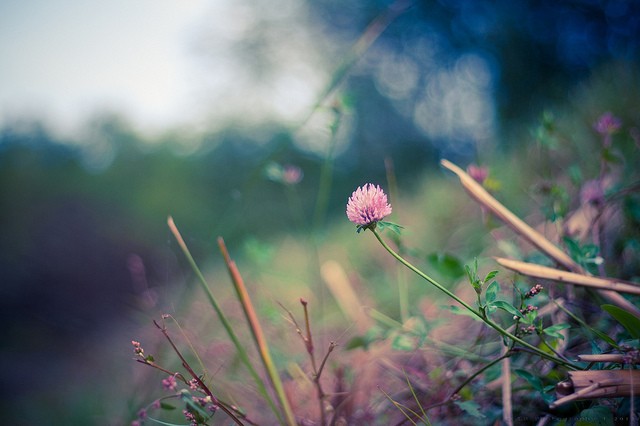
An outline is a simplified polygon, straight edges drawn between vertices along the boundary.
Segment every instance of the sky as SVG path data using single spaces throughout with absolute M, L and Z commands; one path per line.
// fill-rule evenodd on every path
M 0 5 L 0 125 L 25 117 L 37 117 L 54 126 L 55 130 L 71 131 L 100 110 L 122 112 L 144 129 L 158 129 L 188 121 L 193 114 L 198 66 L 194 58 L 193 45 L 206 17 L 213 11 L 216 3 L 226 3 L 226 0 L 120 0 L 98 1 L 76 0 L 3 0 Z
M 194 131 L 217 128 L 241 120 L 244 126 L 274 122 L 295 125 L 308 114 L 329 81 L 336 66 L 354 40 L 340 40 L 315 24 L 307 3 L 296 0 L 271 0 L 267 2 L 245 0 L 1 0 L 0 5 L 0 126 L 34 118 L 43 121 L 49 130 L 74 137 L 98 114 L 115 113 L 125 118 L 136 130 L 152 135 L 175 129 Z M 399 53 L 385 49 L 384 43 L 374 44 L 358 65 L 372 68 L 376 86 L 402 113 L 411 117 L 418 129 L 431 139 L 487 140 L 492 138 L 495 121 L 492 74 L 487 58 L 472 52 L 462 52 L 452 59 L 450 54 L 435 56 L 433 47 L 439 35 L 428 31 L 411 41 L 411 48 Z M 333 115 L 316 113 L 308 124 L 309 136 L 302 130 L 297 138 L 301 147 L 311 150 L 324 149 Z M 419 75 L 429 73 L 427 80 Z
M 327 76 L 322 73 L 322 57 L 313 47 L 317 39 L 305 25 L 291 25 L 304 22 L 307 12 L 303 2 L 296 0 L 272 0 L 268 3 L 245 0 L 2 0 L 0 6 L 0 125 L 33 118 L 43 121 L 49 129 L 62 134 L 76 134 L 95 114 L 113 112 L 126 118 L 135 129 L 152 134 L 177 128 L 208 128 L 240 117 L 246 122 L 263 122 L 271 119 L 293 121 L 308 112 L 326 82 Z M 252 54 L 241 53 L 243 44 L 263 46 L 261 62 L 255 62 Z M 264 23 L 271 29 L 263 34 L 254 31 Z M 265 75 L 257 76 L 254 69 L 260 69 Z

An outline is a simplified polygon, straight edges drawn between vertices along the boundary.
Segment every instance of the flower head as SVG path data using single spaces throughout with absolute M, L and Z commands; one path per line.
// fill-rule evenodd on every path
M 275 162 L 270 162 L 265 169 L 265 173 L 268 179 L 272 180 L 272 181 L 288 185 L 294 185 L 299 183 L 302 179 L 304 175 L 303 171 L 300 167 L 291 164 L 287 164 L 283 166 Z
M 605 195 L 600 180 L 591 180 L 586 182 L 585 182 L 581 189 L 580 193 L 580 197 L 581 203 L 586 204 L 602 205 L 605 200 Z
M 603 144 L 605 148 L 610 147 L 612 142 L 612 135 L 620 129 L 622 122 L 619 118 L 614 116 L 611 112 L 606 112 L 600 116 L 594 124 L 594 128 L 599 134 L 603 136 Z
M 141 343 L 137 341 L 133 340 L 131 342 L 134 348 L 134 353 L 139 356 L 142 357 L 144 357 L 144 350 L 141 346 Z
M 489 172 L 487 167 L 483 167 L 471 164 L 467 168 L 467 173 L 475 180 L 482 185 L 487 178 Z
M 175 390 L 177 386 L 177 382 L 174 375 L 171 375 L 166 378 L 162 380 L 162 385 L 164 389 L 171 390 Z
M 620 128 L 622 123 L 620 119 L 612 114 L 611 112 L 606 112 L 599 117 L 594 125 L 595 130 L 602 135 L 611 134 L 615 132 Z
M 531 288 L 524 296 L 525 299 L 532 298 L 543 290 L 543 286 L 539 284 L 537 284 Z
M 392 207 L 387 201 L 387 196 L 379 186 L 369 183 L 355 189 L 348 201 L 346 213 L 349 220 L 360 227 L 366 228 L 373 225 L 387 216 L 392 213 Z
M 301 168 L 290 164 L 284 165 L 282 179 L 285 183 L 290 185 L 294 185 L 298 183 L 302 180 L 303 176 L 303 172 Z

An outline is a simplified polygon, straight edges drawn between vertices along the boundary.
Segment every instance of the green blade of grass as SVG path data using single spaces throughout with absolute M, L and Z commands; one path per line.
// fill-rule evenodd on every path
M 280 413 L 268 392 L 265 384 L 253 366 L 246 351 L 238 338 L 229 322 L 221 309 L 209 287 L 207 282 L 192 256 L 188 248 L 174 222 L 170 215 L 168 221 L 168 225 L 191 267 L 197 277 L 200 284 L 230 339 L 236 348 L 239 357 L 248 370 L 255 382 L 259 392 L 263 397 L 281 424 L 285 423 Z
M 268 345 L 256 313 L 243 280 L 235 263 L 230 257 L 222 237 L 218 237 L 218 244 L 228 269 L 229 274 L 246 318 L 255 343 L 272 386 L 275 392 L 285 416 L 287 424 L 291 426 L 297 426 L 296 421 L 283 387 L 282 383 L 272 359 Z
M 414 417 L 420 419 L 420 415 L 413 410 L 406 406 L 396 401 L 385 391 L 378 385 L 378 388 L 384 395 L 405 417 L 409 422 L 415 426 L 418 424 L 413 420 Z
M 415 392 L 410 380 L 404 369 L 403 368 L 403 373 L 404 373 L 407 384 L 414 399 L 421 411 L 423 420 L 427 426 L 431 426 L 431 424 L 425 411 L 424 408 L 421 403 Z

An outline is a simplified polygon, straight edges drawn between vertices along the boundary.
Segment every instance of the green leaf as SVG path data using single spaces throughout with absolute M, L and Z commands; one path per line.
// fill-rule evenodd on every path
M 609 336 L 603 332 L 594 328 L 588 327 L 587 326 L 588 331 L 592 332 L 593 333 L 601 339 L 608 343 L 609 344 L 614 347 L 618 346 L 616 342 Z
M 398 334 L 393 340 L 392 345 L 393 350 L 407 351 L 412 351 L 416 349 L 416 339 L 406 334 Z
M 543 400 L 549 405 L 555 398 L 554 393 L 549 393 L 555 389 L 555 385 L 545 386 L 544 385 L 541 378 L 533 374 L 528 371 L 521 369 L 515 369 L 514 373 L 529 383 L 533 389 L 537 391 L 540 395 Z
M 359 348 L 363 348 L 365 350 L 369 349 L 368 348 L 369 342 L 362 336 L 356 336 L 350 340 L 346 343 L 345 348 L 347 350 L 351 350 Z
M 577 417 L 576 426 L 607 426 L 613 424 L 613 415 L 608 407 L 602 406 L 597 406 L 582 411 Z
M 182 426 L 185 424 L 183 423 L 171 423 L 162 421 L 158 419 L 156 419 L 150 416 L 148 416 L 147 419 L 152 422 L 162 425 L 167 426 Z
M 183 391 L 181 395 L 181 399 L 185 404 L 190 412 L 194 414 L 199 414 L 203 419 L 207 419 L 211 417 L 212 413 L 207 412 L 205 409 L 195 402 L 194 402 L 193 397 L 189 392 Z
M 411 316 L 403 325 L 404 329 L 409 330 L 416 336 L 422 338 L 426 337 L 428 333 L 429 325 L 425 318 L 422 316 Z
M 471 400 L 465 401 L 456 401 L 455 404 L 466 413 L 471 416 L 475 418 L 485 418 L 485 415 L 481 413 L 479 404 Z
M 544 392 L 544 386 L 540 378 L 525 370 L 521 369 L 517 369 L 513 372 L 526 381 L 536 390 L 540 392 Z
M 476 282 L 475 275 L 467 264 L 464 267 L 467 274 L 468 279 L 471 284 L 475 286 L 475 280 Z
M 523 314 L 516 308 L 511 304 L 509 302 L 503 301 L 498 300 L 493 302 L 492 305 L 509 313 L 515 316 L 517 316 L 521 318 L 524 318 Z
M 499 271 L 495 270 L 488 272 L 483 281 L 485 283 L 489 281 L 498 275 Z
M 399 235 L 401 234 L 401 229 L 403 229 L 404 228 L 400 225 L 390 222 L 383 221 L 379 221 L 377 224 L 378 230 L 382 231 L 386 228 L 388 228 L 395 233 Z
M 616 306 L 606 304 L 601 306 L 601 308 L 611 315 L 621 324 L 634 339 L 640 338 L 640 318 L 639 318 L 627 311 Z
M 548 327 L 543 330 L 544 334 L 545 334 L 551 337 L 562 339 L 564 339 L 564 337 L 560 332 L 561 330 L 566 329 L 572 327 L 568 324 L 558 324 Z
M 485 294 L 485 299 L 487 304 L 492 304 L 496 299 L 498 292 L 499 294 L 500 288 L 499 284 L 497 281 L 493 281 L 487 288 Z
M 160 404 L 160 408 L 164 410 L 175 410 L 176 408 L 176 407 L 172 405 L 165 402 L 161 402 Z
M 470 311 L 466 309 L 464 309 L 454 305 L 450 305 L 452 306 L 445 306 L 441 307 L 444 309 L 448 309 L 451 313 L 458 315 L 467 316 L 479 321 L 481 321 L 481 319 L 476 315 Z
M 485 306 L 485 314 L 488 316 L 493 313 L 497 310 L 497 307 L 491 304 Z
M 374 342 L 383 339 L 385 334 L 383 329 L 379 326 L 375 325 L 368 330 L 365 334 L 360 336 L 356 336 L 349 341 L 344 347 L 348 350 L 352 350 L 358 348 L 363 348 L 364 350 L 368 350 L 369 345 Z
M 457 280 L 464 275 L 465 271 L 461 261 L 456 257 L 447 253 L 434 252 L 428 255 L 426 259 L 432 269 L 436 270 L 439 274 L 448 279 Z

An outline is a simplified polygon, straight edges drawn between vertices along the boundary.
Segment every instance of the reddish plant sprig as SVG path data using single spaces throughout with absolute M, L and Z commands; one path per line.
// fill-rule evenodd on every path
M 300 302 L 303 308 L 305 319 L 305 332 L 304 334 L 295 317 L 290 311 L 281 304 L 280 305 L 288 314 L 291 321 L 295 327 L 297 333 L 302 340 L 309 356 L 312 367 L 312 380 L 316 389 L 320 411 L 320 424 L 324 426 L 327 422 L 325 410 L 325 402 L 327 395 L 322 387 L 320 379 L 329 356 L 337 345 L 335 341 L 331 341 L 328 349 L 320 364 L 320 368 L 318 370 L 315 355 L 315 349 L 313 343 L 313 339 L 310 324 L 310 318 L 308 310 L 308 302 L 304 299 L 300 297 Z
M 178 349 L 169 335 L 167 329 L 163 323 L 162 327 L 156 320 L 153 320 L 154 325 L 161 331 L 180 359 L 183 367 L 184 367 L 192 378 L 197 384 L 200 389 L 209 397 L 215 405 L 220 407 L 237 425 L 245 426 L 233 412 L 232 410 L 227 407 L 216 398 L 208 387 L 194 371 Z M 185 383 L 188 383 L 185 378 Z
M 181 373 L 171 371 L 157 364 L 151 355 L 144 357 L 144 350 L 138 341 L 131 342 L 134 347 L 134 353 L 137 355 L 136 362 L 152 367 L 168 375 L 168 378 L 163 379 L 163 386 L 168 389 L 175 390 L 176 386 L 175 380 L 178 379 L 186 385 L 193 391 L 198 391 L 204 393 L 208 397 L 198 399 L 201 401 L 209 399 L 213 405 L 221 409 L 233 419 L 238 425 L 244 425 L 238 418 L 251 425 L 257 425 L 249 419 L 233 405 L 217 399 L 197 374 L 193 370 L 177 348 L 168 334 L 168 331 L 164 325 L 161 326 L 155 319 L 153 322 L 156 327 L 162 331 L 174 350 L 181 360 L 184 367 L 193 379 L 189 380 Z M 163 315 L 163 319 L 167 316 Z

